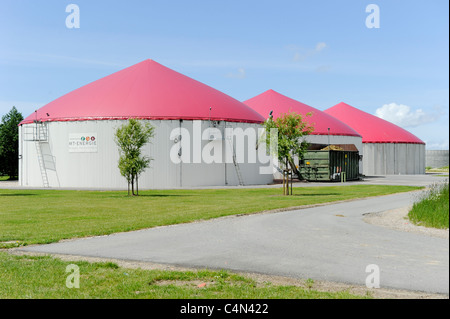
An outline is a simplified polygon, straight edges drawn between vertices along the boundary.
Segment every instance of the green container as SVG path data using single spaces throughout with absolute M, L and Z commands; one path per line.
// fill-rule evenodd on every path
M 351 180 L 358 180 L 360 176 L 359 173 L 359 153 L 355 151 L 327 150 L 310 150 L 305 153 L 304 157 L 299 164 L 299 171 L 302 179 L 309 181 L 336 181 L 343 182 Z

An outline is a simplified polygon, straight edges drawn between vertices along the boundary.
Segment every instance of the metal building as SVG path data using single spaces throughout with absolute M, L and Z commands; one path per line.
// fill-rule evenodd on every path
M 254 145 L 238 148 L 239 132 L 250 132 L 261 127 L 264 118 L 244 104 L 227 95 L 151 60 L 144 61 L 79 88 L 47 104 L 23 120 L 19 128 L 20 139 L 19 180 L 21 186 L 68 188 L 127 189 L 127 182 L 118 169 L 119 150 L 114 140 L 116 129 L 131 118 L 147 121 L 155 127 L 155 134 L 150 143 L 144 146 L 144 154 L 152 158 L 150 166 L 139 178 L 140 189 L 206 186 L 266 184 L 273 181 L 272 174 L 261 174 L 260 168 L 266 165 L 250 154 L 255 149 Z
M 359 165 L 360 161 L 359 152 L 355 149 L 348 148 L 348 149 L 333 145 L 331 148 L 327 147 L 320 149 L 324 145 L 313 144 L 318 149 L 309 149 L 304 155 L 299 164 L 299 171 L 302 178 L 308 181 L 339 181 L 343 182 L 347 181 L 360 179 Z
M 363 174 L 367 176 L 378 175 L 417 174 L 425 174 L 425 143 L 414 135 L 394 124 L 375 116 L 360 110 L 342 102 L 324 111 L 326 113 L 336 118 L 350 126 L 362 136 L 363 147 L 364 151 L 363 164 Z
M 447 166 L 449 166 L 449 150 L 426 150 L 426 156 L 425 163 L 426 167 L 437 168 L 441 168 Z
M 354 145 L 360 155 L 363 155 L 362 138 L 360 134 L 346 124 L 331 116 L 317 109 L 296 100 L 290 98 L 273 90 L 269 90 L 243 102 L 253 109 L 266 119 L 268 118 L 271 112 L 274 119 L 284 113 L 295 112 L 304 115 L 310 112 L 312 113 L 312 117 L 305 117 L 306 121 L 314 126 L 314 132 L 306 137 L 306 141 L 311 144 L 322 145 Z M 274 172 L 274 178 L 282 178 L 281 174 L 278 170 Z M 359 171 L 362 171 L 362 162 L 359 162 Z

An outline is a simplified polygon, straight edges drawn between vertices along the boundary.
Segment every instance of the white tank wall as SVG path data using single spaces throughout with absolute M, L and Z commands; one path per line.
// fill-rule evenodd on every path
M 113 189 L 127 189 L 127 181 L 121 176 L 117 165 L 119 157 L 118 148 L 114 140 L 114 134 L 117 128 L 127 121 L 76 121 L 72 122 L 48 122 L 48 142 L 23 141 L 24 133 L 31 124 L 20 126 L 20 133 L 21 139 L 19 147 L 22 158 L 19 162 L 20 177 L 19 181 L 22 186 L 43 187 L 43 181 L 37 155 L 36 145 L 40 146 L 46 160 L 46 171 L 50 187 L 76 188 Z M 144 154 L 153 158 L 148 169 L 139 178 L 139 189 L 191 187 L 202 186 L 239 185 L 234 164 L 221 162 L 209 164 L 203 163 L 173 163 L 170 157 L 170 152 L 175 143 L 170 137 L 171 132 L 176 128 L 181 127 L 187 129 L 191 137 L 191 159 L 192 155 L 193 121 L 163 120 L 150 121 L 155 128 L 155 135 L 151 142 L 144 147 Z M 68 140 L 70 134 L 96 133 L 97 152 L 89 153 L 79 153 L 69 152 Z M 260 174 L 261 163 L 240 163 L 239 168 L 245 185 L 268 184 L 273 181 L 273 176 L 269 174 Z M 261 126 L 256 124 L 220 122 L 218 126 L 223 133 L 224 127 L 256 128 Z M 207 121 L 197 121 L 201 126 L 202 133 L 211 124 Z M 221 143 L 221 141 L 201 141 L 201 149 L 209 143 Z
M 425 144 L 393 143 L 364 143 L 363 146 L 364 150 L 363 165 L 363 174 L 367 176 L 382 175 L 415 174 L 425 174 Z

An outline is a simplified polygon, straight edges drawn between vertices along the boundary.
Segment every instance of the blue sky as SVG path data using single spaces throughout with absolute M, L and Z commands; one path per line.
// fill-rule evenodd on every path
M 14 104 L 25 117 L 37 108 L 81 86 L 149 58 L 224 92 L 242 102 L 270 88 L 323 111 L 342 101 L 369 113 L 380 116 L 401 126 L 425 141 L 428 149 L 449 149 L 449 3 L 445 0 L 413 1 L 344 0 L 302 1 L 244 0 L 210 1 L 172 1 L 36 0 L 1 0 L 0 8 L 0 115 L 6 114 Z M 77 4 L 80 10 L 80 28 L 66 28 L 66 5 Z M 368 4 L 376 4 L 380 10 L 380 28 L 367 28 L 366 19 L 371 13 L 365 12 Z

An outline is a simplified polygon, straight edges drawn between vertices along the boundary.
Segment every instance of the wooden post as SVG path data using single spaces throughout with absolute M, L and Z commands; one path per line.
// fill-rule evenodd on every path
M 139 195 L 138 184 L 138 177 L 136 174 L 136 195 L 138 196 Z
M 290 195 L 293 195 L 292 189 L 293 187 L 293 170 L 291 170 L 291 188 Z
M 287 168 L 286 172 L 287 186 L 286 191 L 286 195 L 289 195 L 289 171 Z
M 286 186 L 285 195 L 289 195 L 289 175 L 288 170 L 285 171 L 286 177 Z
M 288 196 L 289 194 L 289 181 L 290 175 L 290 171 L 288 168 L 286 175 L 287 173 L 287 188 L 286 192 Z
M 287 170 L 283 170 L 284 185 L 283 190 L 283 195 L 288 195 L 287 188 L 288 190 L 288 179 Z
M 289 173 L 288 158 L 286 157 L 285 167 L 286 181 L 286 186 L 285 195 L 289 195 Z

